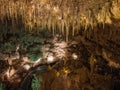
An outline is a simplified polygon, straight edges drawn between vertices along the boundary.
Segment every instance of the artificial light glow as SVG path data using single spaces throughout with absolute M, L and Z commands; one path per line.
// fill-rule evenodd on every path
M 12 69 L 9 68 L 6 73 L 7 77 L 9 78 L 15 73 L 15 69 L 12 68 Z
M 53 8 L 54 12 L 58 13 L 57 12 L 59 11 L 59 7 L 55 7 Z
M 39 64 L 40 63 L 41 63 L 42 58 L 39 58 L 38 60 L 34 62 L 33 67 Z
M 69 69 L 65 69 L 64 67 L 63 71 L 67 76 L 70 72 L 70 70 Z
M 58 77 L 60 76 L 60 72 L 57 71 L 56 74 L 57 78 Z
M 73 59 L 75 59 L 75 61 L 78 57 L 74 52 L 72 55 Z
M 37 63 L 41 62 L 42 58 L 39 58 L 39 59 L 34 62 Z
M 7 70 L 6 74 L 9 79 L 10 76 L 10 72 L 11 71 Z
M 52 56 L 48 56 L 47 61 L 49 63 L 53 62 L 54 61 L 54 57 Z
M 29 58 L 28 57 L 24 57 L 22 58 L 24 62 L 29 62 Z
M 27 64 L 22 67 L 26 70 L 29 70 L 30 69 L 30 65 Z

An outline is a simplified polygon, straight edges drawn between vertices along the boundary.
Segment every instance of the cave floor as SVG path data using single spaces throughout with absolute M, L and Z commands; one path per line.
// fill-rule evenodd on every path
M 57 34 L 56 36 L 52 37 L 52 35 L 42 33 L 43 36 L 48 36 L 45 38 L 41 38 L 42 36 L 40 35 L 27 34 L 19 36 L 17 34 L 12 36 L 12 35 L 6 37 L 8 38 L 1 41 L 0 46 L 0 54 L 1 59 L 5 59 L 5 57 L 12 56 L 14 56 L 15 49 L 18 43 L 22 45 L 21 46 L 20 52 L 22 57 L 24 56 L 31 55 L 30 53 L 39 55 L 37 54 L 42 54 L 43 52 L 41 48 L 45 49 L 44 56 L 49 53 L 51 54 L 55 53 L 54 56 L 62 60 L 58 63 L 54 65 L 48 65 L 47 69 L 43 72 L 39 73 L 36 74 L 38 78 L 38 79 L 42 77 L 40 84 L 39 90 L 120 90 L 120 38 L 120 32 L 116 30 L 116 33 L 112 33 L 115 31 L 109 30 L 105 30 L 99 31 L 101 30 L 95 30 L 91 31 L 87 30 L 89 31 L 84 31 L 77 35 L 66 43 L 62 37 L 61 35 Z M 17 79 L 26 77 L 23 75 L 16 79 L 11 82 L 3 76 L 2 75 L 3 72 L 8 69 L 8 65 L 6 61 L 1 61 L 0 64 L 0 73 L 1 77 L 0 80 L 6 84 L 8 89 L 4 88 L 4 90 L 18 90 L 18 88 L 22 81 L 21 81 L 17 83 Z M 20 59 L 18 64 L 14 64 L 13 68 L 18 69 L 21 63 Z M 23 90 L 30 90 L 27 85 L 27 89 L 21 89 Z M 35 59 L 38 56 L 34 56 Z M 25 87 L 26 83 L 23 87 Z

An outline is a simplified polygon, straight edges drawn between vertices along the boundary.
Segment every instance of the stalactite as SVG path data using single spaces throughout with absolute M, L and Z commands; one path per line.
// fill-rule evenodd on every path
M 51 19 L 49 17 L 48 22 L 48 30 L 51 30 Z
M 62 27 L 60 22 L 57 22 L 57 27 L 60 33 L 62 33 L 62 28 L 60 27 Z
M 14 35 L 15 31 L 15 23 L 13 18 L 12 20 L 12 30 L 13 28 L 12 32 Z
M 64 36 L 64 27 L 65 27 L 64 23 L 64 19 L 62 19 L 61 23 L 62 21 L 62 33 Z
M 77 25 L 76 27 L 76 34 L 79 34 L 79 29 L 80 29 Z
M 65 22 L 66 30 L 66 42 L 70 41 L 69 40 L 69 34 L 70 24 L 70 20 L 69 19 Z
M 76 26 L 75 24 L 76 28 L 75 27 L 76 30 L 76 34 L 80 33 L 79 32 L 80 24 L 79 23 L 79 19 L 76 20 Z
M 103 26 L 103 30 L 105 27 L 106 15 L 106 10 L 104 6 L 102 12 L 103 24 L 102 22 Z
M 72 29 L 72 36 L 76 35 L 75 34 L 75 26 L 73 22 Z
M 70 26 L 66 25 L 66 42 L 68 42 L 69 38 L 69 27 Z
M 55 34 L 55 26 L 53 21 L 52 23 L 52 29 L 53 37 Z
M 4 19 L 6 16 L 8 20 L 15 19 L 13 20 L 17 23 L 19 23 L 19 18 L 22 18 L 22 22 L 25 26 L 27 28 L 31 29 L 39 26 L 43 26 L 41 27 L 46 28 L 51 31 L 51 27 L 54 35 L 56 28 L 60 30 L 58 31 L 64 35 L 67 31 L 65 29 L 69 28 L 73 29 L 71 31 L 73 32 L 69 33 L 68 31 L 68 35 L 70 34 L 73 36 L 77 33 L 79 32 L 81 25 L 86 30 L 90 29 L 89 28 L 93 29 L 98 23 L 101 23 L 103 25 L 103 29 L 104 28 L 106 24 L 111 24 L 112 22 L 111 17 L 114 19 L 119 18 L 119 2 L 120 4 L 119 0 L 114 0 L 110 2 L 100 3 L 100 7 L 95 7 L 96 8 L 92 9 L 96 4 L 94 4 L 93 3 L 93 7 L 90 6 L 86 7 L 86 4 L 84 5 L 82 5 L 82 1 L 80 1 L 80 2 L 83 7 L 83 11 L 79 9 L 82 7 L 78 5 L 80 4 L 74 4 L 77 2 L 73 0 L 72 1 L 66 0 L 67 1 L 62 0 L 60 4 L 58 0 L 58 2 L 53 0 L 50 1 L 46 0 L 31 0 L 26 2 L 26 0 L 0 0 L 0 19 L 2 23 L 6 22 Z M 87 32 L 87 36 L 90 37 L 90 36 Z M 117 33 L 110 33 L 112 35 Z M 62 18 L 59 18 L 59 16 L 62 16 Z M 65 24 L 67 21 L 67 27 L 66 24 Z M 92 3 L 90 3 L 91 4 L 92 6 Z M 111 8 L 110 6 L 111 3 Z M 83 3 L 84 4 L 84 0 Z M 85 7 L 85 11 L 84 9 Z M 116 1 L 118 2 L 115 2 Z M 75 3 L 72 3 L 73 2 Z M 59 4 L 61 5 L 58 5 Z

